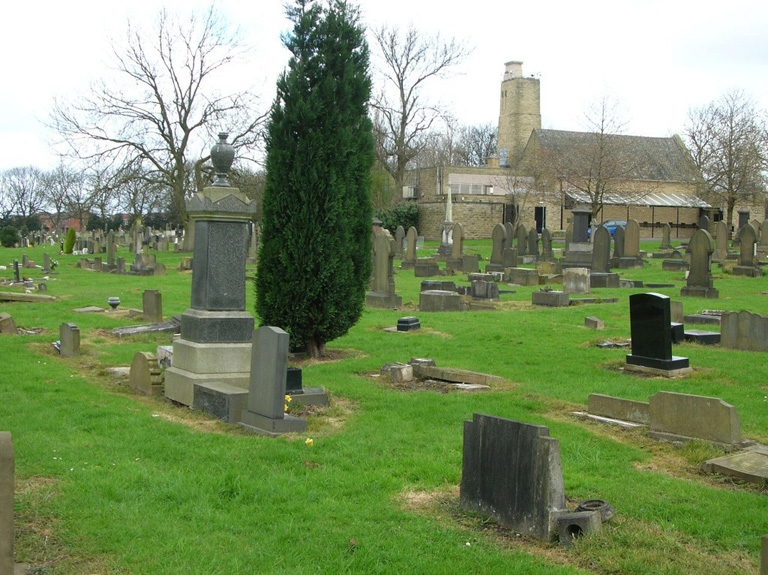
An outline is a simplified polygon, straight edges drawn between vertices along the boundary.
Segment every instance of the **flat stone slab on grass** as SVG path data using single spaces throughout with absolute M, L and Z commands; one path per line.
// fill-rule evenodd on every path
M 106 312 L 106 309 L 96 306 L 88 306 L 86 307 L 73 309 L 72 311 L 78 313 L 97 313 Z
M 719 344 L 721 340 L 721 334 L 717 332 L 690 329 L 692 330 L 684 330 L 684 340 L 705 345 L 712 345 Z
M 499 384 L 505 381 L 501 377 L 488 374 L 459 369 L 445 368 L 435 366 L 421 365 L 418 364 L 413 366 L 414 376 L 420 378 L 428 378 L 456 383 L 480 385 Z
M 33 302 L 54 301 L 57 299 L 53 296 L 10 292 L 0 292 L 0 301 L 12 301 Z
M 706 461 L 702 466 L 703 471 L 711 473 L 718 473 L 753 483 L 762 484 L 768 483 L 768 447 L 760 445 L 748 448 L 742 451 Z

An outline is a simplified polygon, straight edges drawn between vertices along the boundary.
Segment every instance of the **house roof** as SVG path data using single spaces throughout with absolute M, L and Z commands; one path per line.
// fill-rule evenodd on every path
M 682 207 L 711 208 L 710 205 L 694 195 L 681 193 L 664 193 L 656 192 L 639 195 L 627 195 L 607 193 L 603 196 L 603 204 L 612 205 L 628 205 L 645 206 L 668 207 Z M 586 194 L 576 190 L 570 190 L 565 193 L 573 200 L 578 203 L 590 204 L 590 197 Z
M 617 149 L 631 158 L 632 170 L 626 175 L 632 179 L 657 181 L 694 182 L 700 177 L 688 151 L 679 137 L 651 137 L 624 135 L 611 135 L 607 137 L 617 142 Z M 596 135 L 592 133 L 544 129 L 535 129 L 534 134 L 542 148 L 561 155 L 567 154 L 571 150 L 592 145 Z

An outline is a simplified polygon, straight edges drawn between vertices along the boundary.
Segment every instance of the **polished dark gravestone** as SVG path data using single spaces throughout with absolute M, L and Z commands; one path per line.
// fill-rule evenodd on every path
M 464 421 L 464 433 L 462 475 L 460 491 L 460 504 L 462 508 L 479 512 L 492 518 L 503 526 L 544 541 L 551 541 L 557 530 L 557 518 L 568 512 L 565 501 L 559 441 L 549 436 L 549 428 L 483 414 L 474 414 L 473 421 Z
M 682 372 L 689 369 L 689 358 L 672 356 L 672 346 L 670 297 L 655 293 L 642 293 L 630 295 L 630 314 L 632 353 L 626 356 L 626 369 L 632 371 L 648 371 L 664 375 L 670 375 Z

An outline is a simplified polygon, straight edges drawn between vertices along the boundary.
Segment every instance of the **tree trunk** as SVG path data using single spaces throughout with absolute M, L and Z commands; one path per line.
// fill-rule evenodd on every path
M 325 357 L 326 353 L 326 343 L 316 337 L 312 337 L 307 343 L 307 352 L 310 357 L 315 358 Z

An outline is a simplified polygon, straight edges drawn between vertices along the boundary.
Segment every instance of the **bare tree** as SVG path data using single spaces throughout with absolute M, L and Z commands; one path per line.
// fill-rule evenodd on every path
M 157 182 L 139 165 L 132 165 L 129 170 L 123 171 L 117 181 L 117 199 L 119 208 L 129 214 L 135 219 L 143 217 L 150 213 L 162 211 L 172 199 L 168 197 L 169 188 Z
M 30 166 L 12 168 L 7 171 L 3 182 L 13 207 L 13 214 L 25 219 L 39 213 L 45 202 L 43 191 L 43 173 L 37 168 Z
M 384 81 L 378 95 L 373 99 L 375 146 L 378 160 L 392 176 L 395 186 L 394 198 L 399 198 L 408 164 L 425 146 L 426 137 L 432 129 L 442 112 L 437 105 L 426 101 L 422 89 L 430 79 L 444 77 L 469 54 L 467 48 L 453 39 L 445 41 L 438 36 L 429 37 L 412 27 L 403 33 L 397 29 L 384 26 L 372 32 L 383 64 L 379 68 Z
M 464 126 L 460 129 L 455 160 L 454 165 L 473 166 L 480 167 L 486 165 L 489 157 L 497 153 L 497 127 L 489 122 L 485 124 Z
M 244 55 L 244 50 L 236 32 L 232 33 L 213 8 L 202 16 L 192 15 L 187 22 L 177 21 L 162 10 L 151 33 L 144 33 L 128 24 L 126 45 L 113 48 L 116 76 L 93 86 L 90 94 L 70 105 L 56 103 L 50 122 L 69 146 L 71 153 L 81 158 L 98 159 L 119 168 L 141 164 L 147 178 L 170 189 L 179 214 L 184 214 L 184 200 L 189 191 L 188 165 L 196 172 L 208 158 L 208 150 L 213 141 L 210 133 L 220 130 L 230 132 L 231 142 L 237 149 L 253 149 L 261 139 L 260 129 L 266 114 L 256 114 L 254 100 L 248 92 L 220 95 L 216 91 L 216 79 L 224 68 Z
M 768 136 L 764 114 L 757 111 L 754 104 L 742 91 L 732 91 L 709 105 L 690 111 L 685 133 L 686 140 L 694 161 L 703 176 L 704 196 L 715 200 L 726 208 L 726 221 L 730 227 L 733 221 L 733 212 L 737 205 L 757 199 L 764 199 L 766 186 L 764 171 L 768 161 Z
M 10 177 L 10 170 L 7 170 L 0 173 L 0 225 L 6 225 L 14 211 L 16 206 L 15 201 L 10 192 L 10 187 L 9 183 Z
M 604 96 L 590 107 L 585 116 L 587 132 L 567 132 L 551 130 L 538 131 L 539 139 L 533 152 L 527 151 L 529 168 L 532 160 L 543 178 L 545 173 L 554 181 L 560 181 L 563 189 L 576 192 L 591 209 L 593 219 L 598 216 L 607 200 L 634 201 L 651 191 L 652 184 L 648 183 L 643 189 L 631 184 L 644 170 L 644 165 L 648 158 L 634 150 L 632 146 L 643 140 L 622 134 L 625 124 L 618 111 L 617 105 Z
M 83 176 L 79 171 L 65 165 L 61 164 L 54 169 L 43 174 L 43 192 L 46 204 L 51 212 L 53 228 L 57 232 L 66 212 L 67 200 L 72 188 L 79 186 Z

